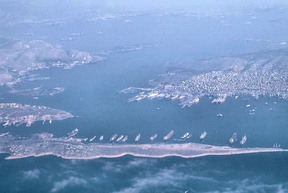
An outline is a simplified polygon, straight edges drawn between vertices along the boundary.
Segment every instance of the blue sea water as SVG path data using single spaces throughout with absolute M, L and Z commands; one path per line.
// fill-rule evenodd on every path
M 149 80 L 157 78 L 159 74 L 165 74 L 167 64 L 177 65 L 184 61 L 209 58 L 260 51 L 287 40 L 287 7 L 274 7 L 270 9 L 257 9 L 242 13 L 196 16 L 192 17 L 182 12 L 147 12 L 136 15 L 123 16 L 112 19 L 84 22 L 80 19 L 49 24 L 45 23 L 24 23 L 5 25 L 0 33 L 2 37 L 28 41 L 42 38 L 49 43 L 58 44 L 68 49 L 77 49 L 106 58 L 94 64 L 79 66 L 69 70 L 55 68 L 38 71 L 34 73 L 51 79 L 35 82 L 27 82 L 20 88 L 32 88 L 38 86 L 53 87 L 58 86 L 66 88 L 64 92 L 53 96 L 40 96 L 37 101 L 30 96 L 10 95 L 6 87 L 1 87 L 1 102 L 12 102 L 36 105 L 43 105 L 70 112 L 77 117 L 61 121 L 56 121 L 51 124 L 34 123 L 30 128 L 24 126 L 0 128 L 2 132 L 9 132 L 15 135 L 30 137 L 34 133 L 48 132 L 57 137 L 64 136 L 74 128 L 79 128 L 78 137 L 105 136 L 104 142 L 108 142 L 108 138 L 115 133 L 129 135 L 128 143 L 132 143 L 136 134 L 141 133 L 141 143 L 149 143 L 149 137 L 158 132 L 159 137 L 155 142 L 161 142 L 161 138 L 171 130 L 175 130 L 175 139 L 189 131 L 192 135 L 191 142 L 199 142 L 199 135 L 206 130 L 208 134 L 203 143 L 217 145 L 228 145 L 228 140 L 235 131 L 239 136 L 247 134 L 248 140 L 244 147 L 272 147 L 275 142 L 288 149 L 288 121 L 288 101 L 274 97 L 261 97 L 257 100 L 247 96 L 241 96 L 237 99 L 229 96 L 224 104 L 212 104 L 209 97 L 201 99 L 199 103 L 187 109 L 181 109 L 177 101 L 155 100 L 145 100 L 135 103 L 126 103 L 130 95 L 120 94 L 119 91 L 130 86 L 141 87 L 150 87 Z M 0 192 L 112 192 L 116 193 L 155 192 L 288 192 L 287 162 L 288 158 L 287 153 L 268 153 L 266 154 L 219 156 L 210 156 L 192 159 L 186 159 L 173 157 L 157 159 L 127 156 L 113 159 L 78 160 L 66 160 L 52 156 L 11 160 L 5 160 L 6 155 L 0 156 Z M 60 41 L 73 33 L 84 33 L 74 41 Z M 256 111 L 252 115 L 248 114 L 252 108 Z M 138 49 L 127 51 L 131 46 Z M 219 112 L 224 117 L 216 117 Z M 32 36 L 26 34 L 34 32 Z
M 143 158 L 138 158 L 127 156 L 115 159 L 75 160 L 65 160 L 52 156 L 4 161 L 1 155 L 1 189 L 5 192 L 108 192 L 183 192 L 187 191 L 192 192 L 286 192 L 287 188 L 287 172 L 286 167 L 287 154 L 279 153 L 268 154 L 241 155 L 225 156 L 216 157 L 212 156 L 192 159 L 186 159 L 173 157 L 161 159 Z

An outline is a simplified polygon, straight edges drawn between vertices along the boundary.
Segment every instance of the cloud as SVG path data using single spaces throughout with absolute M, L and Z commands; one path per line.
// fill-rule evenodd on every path
M 24 179 L 38 179 L 40 175 L 40 170 L 38 169 L 33 169 L 35 170 L 24 171 L 23 174 Z
M 135 168 L 139 167 L 143 168 L 144 167 L 152 167 L 157 161 L 157 159 L 141 158 L 133 158 L 133 159 L 124 164 L 122 163 L 116 163 L 113 161 L 107 161 L 103 162 L 103 166 L 102 168 L 104 171 L 120 173 L 120 172 L 124 172 L 131 169 L 131 168 Z
M 201 175 L 189 174 L 181 172 L 176 169 L 168 169 L 162 169 L 155 173 L 147 172 L 139 176 L 132 179 L 129 187 L 125 187 L 112 193 L 132 193 L 148 192 L 153 189 L 157 193 L 157 189 L 162 187 L 169 188 L 171 192 L 182 192 L 186 191 L 191 192 L 197 192 L 197 187 L 196 190 L 194 184 L 209 184 L 209 187 L 205 187 L 202 191 L 208 193 L 221 193 L 219 192 L 228 193 L 234 193 L 257 192 L 277 192 L 282 193 L 287 192 L 288 188 L 288 183 L 270 184 L 265 183 L 265 180 L 261 179 L 244 179 L 227 181 L 217 180 L 212 177 L 206 176 Z
M 166 185 L 171 184 L 171 185 L 175 183 L 175 178 L 177 178 L 174 174 L 173 170 L 162 170 L 162 171 L 157 173 L 153 175 L 149 175 L 144 177 L 134 179 L 131 187 L 126 188 L 114 193 L 129 193 L 134 192 L 132 193 L 137 193 L 141 191 L 145 188 L 156 186 Z
M 243 179 L 245 180 L 235 181 L 237 180 L 229 181 L 227 183 L 227 187 L 230 187 L 220 192 L 227 193 L 236 193 L 255 192 L 275 192 L 282 193 L 287 192 L 287 188 L 285 188 L 288 184 L 267 184 L 262 181 L 256 179 L 252 180 L 253 179 Z
M 127 168 L 136 167 L 151 166 L 156 163 L 156 159 L 152 159 L 138 158 L 134 158 L 134 159 L 128 162 L 126 166 Z
M 105 165 L 101 168 L 105 171 L 110 172 L 122 172 L 124 167 L 123 165 L 117 164 L 113 162 L 108 161 L 106 163 L 105 161 Z
M 172 191 L 177 191 L 178 188 L 179 190 L 179 184 L 184 184 L 188 181 L 190 180 L 194 181 L 198 180 L 203 182 L 207 182 L 211 183 L 216 182 L 213 178 L 197 176 L 188 174 L 185 174 L 176 170 L 177 169 L 163 169 L 153 174 L 149 172 L 145 173 L 146 174 L 141 174 L 141 177 L 137 177 L 133 179 L 131 183 L 132 185 L 131 187 L 127 187 L 121 190 L 114 192 L 115 193 L 128 193 L 132 192 L 134 193 L 138 193 L 151 188 L 158 188 L 162 186 L 170 187 L 171 189 L 176 188 Z
M 51 192 L 56 192 L 65 188 L 69 186 L 73 186 L 86 185 L 87 183 L 87 181 L 81 178 L 75 177 L 72 176 L 67 179 L 61 180 L 63 181 L 55 182 L 52 189 L 51 188 Z
M 223 185 L 224 184 L 220 185 L 223 187 L 227 187 L 227 188 L 215 190 L 213 191 L 208 191 L 205 193 L 237 193 L 256 192 L 273 192 L 282 193 L 287 192 L 287 183 L 281 184 L 271 184 L 263 183 L 263 180 L 260 181 L 259 179 L 244 179 L 242 180 L 236 180 L 228 181 Z

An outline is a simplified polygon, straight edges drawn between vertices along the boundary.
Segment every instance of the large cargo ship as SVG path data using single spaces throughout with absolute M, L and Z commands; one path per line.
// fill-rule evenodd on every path
M 120 141 L 125 137 L 122 135 L 120 135 L 117 139 L 116 141 L 119 142 Z
M 151 142 L 155 140 L 157 138 L 158 134 L 156 134 L 152 136 L 151 135 L 150 140 Z
M 163 140 L 166 141 L 170 139 L 174 134 L 174 130 L 171 130 L 167 135 L 163 137 Z
M 91 141 L 95 140 L 96 136 L 94 136 L 88 141 L 93 142 Z
M 229 139 L 230 144 L 232 144 L 236 142 L 237 140 L 237 133 L 233 133 L 232 137 Z
M 189 132 L 185 133 L 181 138 L 182 139 L 188 138 L 189 134 Z
M 135 139 L 135 142 L 138 142 L 140 140 L 141 136 L 141 134 L 138 134 Z
M 128 140 L 128 136 L 126 135 L 122 140 L 121 142 L 126 142 Z
M 110 138 L 110 142 L 112 142 L 117 138 L 117 134 L 115 134 Z
M 242 138 L 240 142 L 240 145 L 242 145 L 247 141 L 247 137 L 245 133 L 244 137 L 243 135 Z
M 72 138 L 77 134 L 79 130 L 76 128 L 73 130 L 71 130 L 73 131 L 67 134 L 67 138 Z
M 204 140 L 206 138 L 207 134 L 207 132 L 205 131 L 200 135 L 199 139 L 200 137 L 200 140 Z

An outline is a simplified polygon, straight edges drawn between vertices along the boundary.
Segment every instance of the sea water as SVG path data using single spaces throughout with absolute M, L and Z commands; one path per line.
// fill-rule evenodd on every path
M 58 78 L 60 86 L 65 87 L 66 91 L 52 97 L 41 97 L 37 100 L 27 97 L 25 103 L 32 104 L 40 104 L 55 108 L 64 109 L 78 117 L 59 122 L 47 123 L 36 123 L 28 128 L 24 126 L 5 128 L 1 129 L 20 136 L 30 136 L 34 133 L 48 132 L 60 137 L 75 128 L 79 129 L 78 136 L 83 138 L 104 135 L 104 143 L 108 143 L 109 138 L 115 133 L 129 136 L 127 143 L 134 143 L 134 139 L 138 133 L 142 133 L 140 143 L 149 143 L 149 137 L 157 133 L 158 137 L 154 143 L 162 143 L 162 137 L 171 130 L 175 131 L 174 139 L 178 139 L 186 132 L 190 132 L 193 136 L 185 142 L 199 142 L 199 135 L 205 130 L 208 134 L 203 143 L 217 145 L 229 145 L 228 141 L 233 133 L 237 131 L 239 139 L 244 133 L 249 137 L 244 147 L 271 147 L 276 143 L 281 144 L 282 148 L 287 148 L 287 124 L 286 120 L 288 105 L 283 99 L 263 97 L 257 100 L 250 97 L 241 96 L 237 99 L 230 97 L 222 104 L 212 104 L 208 97 L 201 99 L 199 103 L 189 108 L 181 109 L 177 101 L 153 100 L 146 100 L 136 103 L 127 103 L 128 96 L 117 92 L 127 86 L 126 82 L 128 78 L 121 74 L 125 70 L 118 68 L 118 74 L 111 75 L 109 67 L 122 59 L 118 53 L 115 59 L 111 56 L 110 60 L 69 70 L 52 69 L 53 74 L 47 84 Z M 287 153 L 269 153 L 267 154 L 222 156 L 216 157 L 212 156 L 192 159 L 170 158 L 157 159 L 137 158 L 129 156 L 113 159 L 100 159 L 85 161 L 65 160 L 51 156 L 13 160 L 4 160 L 5 155 L 1 156 L 1 186 L 9 192 L 23 191 L 28 192 L 38 191 L 45 192 L 147 192 L 204 192 L 216 191 L 225 192 L 279 192 L 287 190 L 287 180 L 286 169 Z M 153 78 L 146 72 L 139 78 L 140 86 L 147 87 L 143 80 Z M 21 102 L 26 97 L 15 97 L 14 101 Z M 130 81 L 128 85 L 138 86 L 137 81 Z M 41 76 L 51 72 L 42 71 Z M 249 114 L 251 109 L 255 109 L 254 114 Z M 136 71 L 131 71 L 131 79 Z M 224 117 L 216 117 L 219 112 Z M 132 55 L 135 53 L 127 53 L 121 55 Z M 168 143 L 176 143 L 171 139 Z M 236 143 L 234 147 L 240 147 Z
M 2 191 L 13 192 L 110 192 L 208 192 L 285 192 L 287 189 L 287 173 L 286 166 L 287 154 L 277 153 L 266 154 L 222 156 L 217 157 L 213 156 L 191 159 L 177 158 L 173 157 L 160 159 L 138 158 L 127 156 L 115 159 L 75 160 L 65 160 L 51 156 L 10 160 L 4 160 L 2 155 L 1 168 L 1 185 Z
M 94 22 L 69 22 L 52 25 L 18 24 L 2 31 L 1 35 L 12 39 L 31 40 L 42 38 L 53 44 L 59 44 L 66 48 L 82 50 L 103 57 L 103 61 L 66 70 L 55 68 L 34 72 L 40 76 L 51 78 L 38 82 L 27 82 L 19 88 L 32 88 L 38 86 L 53 87 L 57 86 L 64 87 L 65 91 L 54 96 L 40 96 L 37 101 L 30 96 L 11 95 L 6 87 L 1 87 L 1 102 L 14 102 L 33 105 L 43 105 L 71 112 L 75 118 L 49 124 L 35 123 L 28 129 L 25 125 L 1 128 L 1 132 L 9 132 L 14 135 L 31 137 L 33 133 L 49 132 L 58 137 L 64 136 L 74 128 L 79 128 L 78 136 L 83 138 L 104 135 L 104 143 L 108 143 L 109 138 L 115 133 L 129 136 L 127 143 L 133 143 L 137 134 L 141 133 L 140 143 L 150 143 L 149 137 L 157 133 L 158 137 L 154 143 L 162 143 L 162 137 L 172 130 L 176 131 L 169 143 L 173 143 L 185 133 L 190 132 L 193 137 L 185 142 L 199 142 L 199 135 L 206 130 L 208 136 L 202 143 L 217 145 L 229 145 L 229 139 L 235 131 L 239 138 L 246 133 L 248 139 L 244 147 L 272 147 L 276 142 L 284 148 L 288 148 L 287 138 L 288 134 L 288 102 L 276 97 L 261 97 L 256 100 L 248 96 L 230 97 L 222 104 L 212 104 L 208 97 L 200 99 L 199 103 L 183 109 L 178 105 L 179 101 L 161 100 L 155 99 L 132 103 L 127 103 L 129 95 L 120 94 L 119 91 L 130 86 L 141 87 L 149 87 L 149 81 L 166 72 L 167 65 L 176 65 L 185 61 L 258 51 L 286 39 L 285 27 L 281 19 L 276 22 L 268 22 L 279 14 L 286 14 L 279 9 L 267 11 L 262 10 L 254 14 L 260 19 L 253 20 L 253 26 L 246 22 L 251 19 L 249 15 L 229 17 L 203 17 L 195 18 L 174 14 L 164 15 L 153 13 L 111 20 L 98 20 Z M 288 153 L 267 153 L 265 154 L 221 156 L 213 156 L 191 159 L 186 159 L 173 157 L 157 159 L 127 156 L 113 159 L 78 160 L 66 160 L 52 156 L 11 160 L 5 160 L 6 155 L 1 155 L 0 164 L 1 192 L 141 192 L 284 192 L 288 190 L 287 163 Z M 61 38 L 66 37 L 75 32 L 82 32 L 86 34 L 73 41 L 61 41 Z M 126 51 L 131 45 L 138 49 Z M 24 35 L 33 31 L 33 37 Z M 216 117 L 220 112 L 224 117 Z M 128 18 L 132 22 L 125 22 Z M 241 147 L 235 143 L 234 147 Z

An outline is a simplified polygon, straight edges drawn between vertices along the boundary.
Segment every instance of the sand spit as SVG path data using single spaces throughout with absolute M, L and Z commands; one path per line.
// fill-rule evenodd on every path
M 177 143 L 170 144 L 166 143 L 156 144 L 113 144 L 109 143 L 105 144 L 97 143 L 83 143 L 80 138 L 66 139 L 68 138 L 53 138 L 53 135 L 49 134 L 38 134 L 29 139 L 19 140 L 9 136 L 0 137 L 1 150 L 0 152 L 9 154 L 11 155 L 5 159 L 13 159 L 29 157 L 37 157 L 41 156 L 52 155 L 66 159 L 86 159 L 109 158 L 118 158 L 127 155 L 131 155 L 137 157 L 141 157 L 160 158 L 172 156 L 187 158 L 192 158 L 213 155 L 228 155 L 243 154 L 260 153 L 283 152 L 287 152 L 288 149 L 274 148 L 233 148 L 226 146 L 218 146 L 194 143 L 176 144 Z

